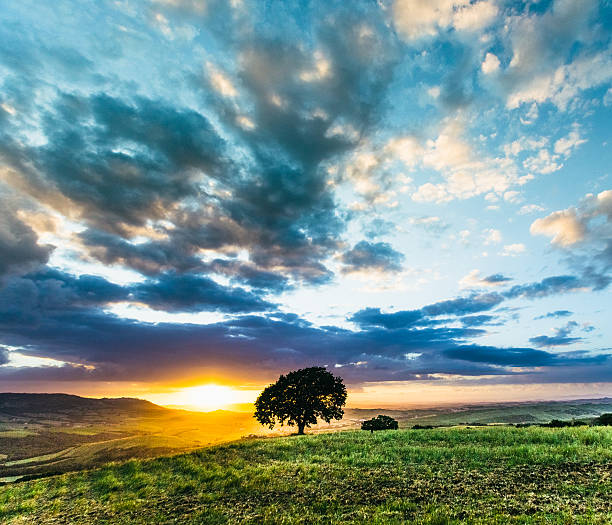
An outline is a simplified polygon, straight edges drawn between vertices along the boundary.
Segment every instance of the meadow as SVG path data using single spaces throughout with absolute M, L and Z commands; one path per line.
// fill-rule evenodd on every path
M 211 524 L 234 523 L 306 524 L 319 523 L 413 523 L 436 524 L 463 523 L 612 523 L 612 427 L 578 427 L 557 429 L 537 427 L 492 426 L 475 428 L 460 427 L 419 430 L 382 431 L 373 434 L 355 430 L 283 437 L 246 439 L 173 456 L 111 464 L 101 468 L 0 486 L 0 522 L 9 524 L 92 523 L 194 523 Z

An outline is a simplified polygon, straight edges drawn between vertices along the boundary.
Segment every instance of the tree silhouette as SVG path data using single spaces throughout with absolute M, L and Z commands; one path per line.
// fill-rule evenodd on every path
M 304 434 L 304 428 L 317 423 L 317 418 L 321 418 L 328 423 L 333 419 L 342 419 L 344 412 L 342 408 L 346 402 L 347 392 L 342 379 L 333 375 L 322 367 L 312 367 L 290 372 L 286 375 L 281 375 L 277 381 L 264 389 L 255 402 L 256 410 L 254 416 L 261 424 L 273 428 L 276 423 L 298 427 L 298 434 Z
M 369 420 L 363 421 L 361 427 L 362 430 L 370 430 L 372 434 L 376 430 L 384 430 L 389 429 L 398 430 L 398 422 L 390 416 L 382 415 L 378 415 L 378 416 Z

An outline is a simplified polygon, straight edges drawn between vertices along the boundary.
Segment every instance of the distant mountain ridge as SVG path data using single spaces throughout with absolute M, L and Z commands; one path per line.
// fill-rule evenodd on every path
M 123 412 L 133 414 L 167 411 L 168 409 L 145 400 L 134 398 L 88 398 L 75 395 L 59 393 L 0 393 L 0 413 L 21 417 L 25 415 L 43 413 L 47 415 L 60 414 L 64 415 L 78 413 L 85 415 L 92 412 L 98 414 L 102 412 Z

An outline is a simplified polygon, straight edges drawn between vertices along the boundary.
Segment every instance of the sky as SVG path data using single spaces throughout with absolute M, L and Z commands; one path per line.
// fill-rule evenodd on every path
M 216 393 L 227 386 L 241 403 L 282 373 L 307 366 L 322 366 L 345 379 L 353 405 L 363 406 L 612 396 L 612 295 L 612 4 L 608 1 L 399 0 L 357 1 L 140 0 L 43 2 L 23 0 L 5 2 L 0 27 L 0 390 L 69 392 L 87 395 L 137 395 L 170 404 L 191 391 Z

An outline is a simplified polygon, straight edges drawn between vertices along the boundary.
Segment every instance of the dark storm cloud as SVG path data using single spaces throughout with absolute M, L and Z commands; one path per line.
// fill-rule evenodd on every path
M 29 182 L 38 190 L 55 189 L 79 208 L 86 222 L 108 232 L 123 233 L 129 226 L 144 226 L 148 220 L 165 219 L 170 208 L 186 198 L 199 196 L 198 180 L 200 171 L 212 176 L 217 175 L 227 161 L 224 152 L 224 142 L 214 130 L 207 119 L 195 111 L 185 110 L 142 98 L 129 102 L 103 95 L 96 95 L 86 98 L 63 94 L 45 119 L 45 133 L 48 143 L 31 152 L 35 161 L 36 171 L 31 173 Z
M 370 307 L 359 311 L 352 315 L 348 320 L 353 322 L 362 327 L 377 326 L 389 329 L 406 328 L 414 325 L 423 319 L 423 314 L 420 310 L 402 311 L 391 313 L 382 313 L 380 308 L 372 308 Z
M 0 289 L 0 313 L 16 322 L 41 319 L 59 312 L 80 312 L 84 309 L 97 309 L 111 303 L 126 301 L 142 303 L 154 309 L 175 312 L 215 311 L 232 313 L 270 310 L 275 306 L 255 294 L 240 288 L 222 286 L 208 278 L 191 274 L 164 274 L 157 278 L 134 284 L 123 286 L 112 283 L 101 277 L 89 275 L 75 276 L 56 270 L 46 268 L 24 276 L 6 279 L 4 285 Z
M 382 272 L 400 272 L 402 269 L 402 263 L 405 259 L 404 255 L 393 249 L 389 243 L 382 242 L 372 243 L 365 241 L 360 241 L 350 250 L 342 254 L 340 260 L 344 264 L 343 273 L 349 273 L 358 272 L 364 270 L 374 270 Z
M 88 229 L 79 234 L 79 238 L 88 248 L 88 253 L 101 262 L 108 265 L 119 264 L 132 268 L 145 275 L 152 276 L 168 271 L 175 270 L 181 272 L 196 271 L 204 269 L 203 260 L 193 254 L 194 246 L 189 242 L 183 251 L 169 240 L 159 241 L 152 241 L 136 244 L 129 242 L 120 236 L 93 229 Z
M 0 366 L 4 365 L 4 364 L 8 363 L 9 359 L 9 354 L 7 349 L 2 347 L 0 347 Z
M 49 255 L 52 250 L 52 246 L 44 246 L 37 243 L 38 239 L 35 233 L 12 213 L 9 203 L 0 197 L 0 206 L 4 207 L 0 215 L 0 278 L 9 273 L 15 272 L 24 273 L 39 265 L 47 262 Z
M 496 302 L 488 294 L 437 303 L 418 310 L 384 314 L 378 309 L 361 310 L 351 319 L 362 327 L 356 331 L 333 327 L 317 327 L 291 313 L 271 312 L 265 316 L 247 315 L 208 325 L 160 323 L 150 324 L 117 317 L 101 309 L 110 302 L 127 300 L 175 311 L 213 309 L 230 312 L 269 309 L 272 305 L 240 289 L 225 289 L 198 275 L 164 274 L 161 278 L 126 286 L 115 285 L 95 276 L 74 277 L 58 271 L 42 270 L 23 277 L 12 277 L 0 292 L 0 330 L 3 344 L 18 347 L 22 353 L 61 360 L 70 363 L 47 376 L 63 380 L 168 380 L 203 373 L 212 369 L 220 373 L 247 375 L 254 380 L 268 380 L 281 370 L 316 364 L 339 368 L 348 382 L 426 379 L 433 374 L 505 376 L 512 382 L 517 375 L 534 372 L 529 370 L 515 371 L 503 367 L 541 367 L 588 366 L 606 362 L 607 356 L 593 357 L 576 353 L 561 356 L 534 349 L 503 349 L 469 344 L 470 340 L 486 334 L 484 330 L 468 326 L 459 328 L 444 325 L 454 320 L 465 321 L 464 312 L 493 308 Z M 42 369 L 18 369 L 2 367 L 0 376 L 6 380 L 32 380 L 46 375 Z M 488 315 L 467 316 L 468 324 L 490 322 Z M 559 330 L 571 331 L 575 325 L 567 325 Z M 252 367 L 253 361 L 259 364 L 255 373 Z
M 383 15 L 375 9 L 368 18 L 368 31 L 362 30 L 363 8 L 346 9 L 339 3 L 331 7 L 326 18 L 315 17 L 301 35 L 279 29 L 283 24 L 261 24 L 257 32 L 238 30 L 237 13 L 226 6 L 201 10 L 183 4 L 155 6 L 186 21 L 191 17 L 237 59 L 234 79 L 244 99 L 240 106 L 211 89 L 209 74 L 190 74 L 206 106 L 205 114 L 168 100 L 113 94 L 76 95 L 60 92 L 46 107 L 41 131 L 46 140 L 42 146 L 25 146 L 17 142 L 5 142 L 1 156 L 17 172 L 20 186 L 36 198 L 62 212 L 77 215 L 90 228 L 80 234 L 91 255 L 107 264 L 124 264 L 151 276 L 171 271 L 183 272 L 208 271 L 197 255 L 204 249 L 234 254 L 238 249 L 248 249 L 251 265 L 217 264 L 235 282 L 272 290 L 286 289 L 289 280 L 320 285 L 334 277 L 322 262 L 339 249 L 344 220 L 338 215 L 324 163 L 356 146 L 358 138 L 331 130 L 350 127 L 360 136 L 376 122 L 397 57 L 395 36 L 388 32 Z M 34 80 L 38 62 L 45 62 L 23 45 L 23 61 L 8 64 L 14 72 L 27 70 Z M 316 71 L 315 50 L 324 54 L 330 70 L 319 78 L 303 79 L 304 71 Z M 64 63 L 84 71 L 94 66 L 88 59 L 63 53 Z M 254 128 L 245 130 L 240 124 L 245 111 Z M 281 9 L 277 15 L 291 23 L 292 17 Z M 149 237 L 135 245 L 132 240 L 137 236 Z M 308 45 L 295 44 L 300 35 Z M 226 29 L 218 31 L 221 18 Z M 275 104 L 273 95 L 283 102 Z
M 168 273 L 141 284 L 133 285 L 129 287 L 134 301 L 143 303 L 155 310 L 193 312 L 203 311 L 244 312 L 268 310 L 274 308 L 272 304 L 263 300 L 255 295 L 240 288 L 228 288 L 220 285 L 208 278 L 196 275 Z
M 0 324 L 5 344 L 23 347 L 22 353 L 55 358 L 77 364 L 55 372 L 65 379 L 116 380 L 175 380 L 211 370 L 236 376 L 242 374 L 253 380 L 269 380 L 280 371 L 315 364 L 336 368 L 348 382 L 427 379 L 433 374 L 505 376 L 509 383 L 524 374 L 543 373 L 527 370 L 514 371 L 503 367 L 549 367 L 553 369 L 581 366 L 585 368 L 580 377 L 587 375 L 588 367 L 608 363 L 608 356 L 590 356 L 580 353 L 559 355 L 527 348 L 494 348 L 467 344 L 467 340 L 485 334 L 482 330 L 441 327 L 428 327 L 388 329 L 373 327 L 354 332 L 336 327 L 316 327 L 291 314 L 273 313 L 266 317 L 250 315 L 208 325 L 198 325 L 163 323 L 151 324 L 122 319 L 95 309 L 85 307 L 81 309 L 48 311 L 34 323 L 1 315 Z M 0 369 L 0 378 L 25 380 L 45 376 L 37 369 Z M 591 381 L 599 376 L 591 374 Z M 84 366 L 94 367 L 87 371 Z
M 444 351 L 444 355 L 452 359 L 463 360 L 471 362 L 505 366 L 520 367 L 565 366 L 602 363 L 610 359 L 608 355 L 589 356 L 582 353 L 556 354 L 530 348 L 503 348 L 487 346 L 465 345 Z
M 229 277 L 233 283 L 240 283 L 256 289 L 279 293 L 288 290 L 292 288 L 287 278 L 277 272 L 262 270 L 258 269 L 255 264 L 238 261 L 221 259 L 215 259 L 207 265 L 210 271 Z
M 182 377 L 212 369 L 221 373 L 244 374 L 268 377 L 283 369 L 313 363 L 327 365 L 372 359 L 374 363 L 387 362 L 383 371 L 378 366 L 364 367 L 352 380 L 379 380 L 387 377 L 410 379 L 431 369 L 452 373 L 473 373 L 474 369 L 460 364 L 450 364 L 436 357 L 441 350 L 467 338 L 480 335 L 481 331 L 449 328 L 389 331 L 378 329 L 355 332 L 335 328 L 331 330 L 316 327 L 298 320 L 279 316 L 269 317 L 249 316 L 209 325 L 195 325 L 160 323 L 154 325 L 122 319 L 91 308 L 83 308 L 72 311 L 60 310 L 48 311 L 34 323 L 0 316 L 0 327 L 8 344 L 25 347 L 23 353 L 48 357 L 94 367 L 90 379 L 109 379 L 152 380 Z M 429 356 L 421 361 L 404 359 L 405 353 L 425 353 Z M 497 373 L 483 364 L 475 368 L 479 372 Z M 19 373 L 25 378 L 31 371 L 24 370 Z M 258 364 L 257 371 L 251 366 L 255 360 Z M 12 374 L 16 372 L 4 370 L 0 374 Z M 80 377 L 83 372 L 79 369 L 74 372 Z
M 496 293 L 489 293 L 437 302 L 427 305 L 417 310 L 400 311 L 392 313 L 384 313 L 378 308 L 367 308 L 357 312 L 347 319 L 363 327 L 376 326 L 391 329 L 405 328 L 418 325 L 438 324 L 430 318 L 445 315 L 460 316 L 493 309 L 505 299 Z M 465 318 L 466 324 L 470 324 L 471 319 L 475 324 L 480 324 L 492 320 L 494 316 L 474 316 Z

